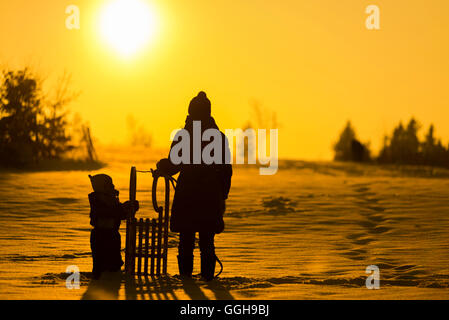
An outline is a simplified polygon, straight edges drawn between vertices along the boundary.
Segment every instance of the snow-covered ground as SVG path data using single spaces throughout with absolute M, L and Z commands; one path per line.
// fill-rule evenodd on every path
M 225 267 L 220 279 L 206 284 L 198 279 L 183 283 L 177 276 L 176 250 L 177 234 L 170 234 L 171 244 L 168 261 L 168 277 L 161 279 L 130 279 L 107 273 L 102 281 L 90 282 L 91 261 L 89 239 L 90 235 L 88 193 L 92 191 L 86 171 L 23 173 L 0 172 L 0 299 L 78 299 L 82 298 L 137 299 L 407 299 L 449 299 L 449 176 L 447 171 L 418 168 L 400 169 L 362 165 L 290 161 L 281 163 L 278 173 L 273 176 L 260 176 L 257 167 L 234 167 L 232 186 L 225 216 L 226 231 L 216 237 L 216 251 Z M 138 153 L 129 152 L 109 157 L 109 166 L 99 171 L 111 175 L 123 201 L 127 199 L 130 167 L 135 164 L 138 169 L 147 170 L 155 167 L 155 158 L 140 153 L 138 161 L 127 161 Z M 155 217 L 151 202 L 151 174 L 138 174 L 138 199 L 142 206 L 136 217 Z M 66 269 L 70 265 L 77 265 L 81 272 L 81 288 L 69 290 L 65 287 Z M 377 265 L 380 271 L 380 290 L 366 289 L 366 269 L 370 265 Z M 199 252 L 195 251 L 194 273 L 199 273 Z M 163 199 L 162 185 L 158 198 Z M 122 247 L 125 233 L 122 227 Z

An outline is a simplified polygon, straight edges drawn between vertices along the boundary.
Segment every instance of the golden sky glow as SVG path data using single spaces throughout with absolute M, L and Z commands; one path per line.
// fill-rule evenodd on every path
M 385 133 L 389 133 L 399 120 L 406 120 L 413 115 L 426 127 L 432 122 L 436 125 L 436 133 L 447 144 L 449 133 L 449 4 L 447 0 L 410 1 L 308 0 L 261 1 L 153 0 L 145 1 L 158 27 L 150 27 L 148 34 L 135 35 L 140 41 L 132 52 L 126 52 L 130 39 L 111 36 L 110 42 L 117 41 L 116 46 L 106 43 L 100 29 L 102 15 L 110 2 L 105 0 L 39 1 L 17 0 L 0 2 L 0 59 L 2 67 L 20 67 L 31 64 L 51 80 L 66 70 L 72 74 L 72 87 L 82 93 L 71 108 L 90 122 L 94 136 L 104 143 L 120 143 L 126 141 L 126 118 L 130 113 L 153 134 L 156 147 L 167 145 L 171 131 L 183 125 L 189 100 L 200 90 L 205 90 L 212 102 L 212 111 L 221 129 L 242 127 L 251 116 L 251 101 L 258 101 L 262 107 L 276 111 L 279 124 L 279 153 L 281 157 L 313 159 L 331 159 L 331 146 L 348 118 L 352 121 L 362 141 L 369 141 L 376 152 Z M 366 8 L 370 3 L 380 6 L 380 30 L 365 29 Z M 67 30 L 65 9 L 69 4 L 78 5 L 81 15 L 80 30 Z

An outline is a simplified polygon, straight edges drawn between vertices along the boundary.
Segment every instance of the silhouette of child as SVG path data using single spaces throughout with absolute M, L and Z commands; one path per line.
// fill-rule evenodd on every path
M 94 192 L 88 195 L 91 210 L 90 213 L 90 224 L 94 227 L 91 232 L 90 240 L 92 253 L 93 265 L 92 273 L 94 278 L 98 279 L 103 271 L 120 271 L 121 266 L 124 264 L 121 255 L 121 239 L 119 229 L 121 221 L 134 213 L 131 204 L 129 200 L 122 204 L 119 200 L 119 193 L 115 188 L 111 177 L 105 174 L 98 174 L 93 176 L 89 175 Z M 139 207 L 138 201 L 134 202 L 134 210 L 137 211 Z

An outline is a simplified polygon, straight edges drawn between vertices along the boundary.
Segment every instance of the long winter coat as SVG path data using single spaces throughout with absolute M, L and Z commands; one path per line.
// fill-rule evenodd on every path
M 169 160 L 161 161 L 158 166 L 171 175 L 181 172 L 178 179 L 171 212 L 170 225 L 170 230 L 174 232 L 190 231 L 199 232 L 208 232 L 221 233 L 224 229 L 223 215 L 225 210 L 225 201 L 228 197 L 231 184 L 232 170 L 232 166 L 229 162 L 225 163 L 226 150 L 230 151 L 228 145 L 225 135 L 220 131 L 222 143 L 222 160 L 221 164 L 206 164 L 202 162 L 201 164 L 192 164 L 193 152 L 193 120 L 187 117 L 185 129 L 190 133 L 190 152 L 191 158 L 190 164 L 183 164 L 175 165 Z M 201 132 L 211 128 L 218 129 L 213 118 L 211 118 L 201 121 Z M 210 142 L 202 142 L 202 151 L 205 146 Z M 175 141 L 171 148 L 177 143 Z

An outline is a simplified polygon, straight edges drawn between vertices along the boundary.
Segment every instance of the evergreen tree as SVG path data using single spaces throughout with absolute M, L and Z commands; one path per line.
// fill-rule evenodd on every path
M 357 140 L 355 132 L 351 125 L 349 120 L 342 132 L 338 141 L 334 146 L 334 150 L 335 154 L 334 156 L 334 160 L 339 161 L 354 161 L 358 162 L 367 161 L 370 159 L 370 154 L 368 146 L 363 144 L 358 140 Z
M 57 88 L 55 98 L 51 102 L 49 97 L 42 92 L 42 82 L 26 68 L 18 71 L 3 71 L 3 83 L 0 86 L 0 163 L 4 165 L 22 166 L 33 163 L 37 163 L 42 160 L 60 158 L 64 153 L 73 147 L 69 144 L 70 136 L 66 133 L 67 115 L 63 108 L 73 99 L 68 94 L 68 78 L 66 77 L 60 82 L 60 86 Z
M 430 125 L 428 132 L 425 136 L 424 141 L 420 142 L 418 136 L 418 132 L 420 127 L 415 119 L 412 117 L 405 129 L 401 122 L 393 131 L 391 138 L 385 137 L 383 146 L 379 154 L 378 161 L 382 163 L 409 164 L 449 167 L 449 150 L 443 146 L 441 140 L 435 138 L 434 130 L 434 126 Z

